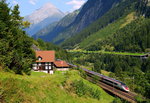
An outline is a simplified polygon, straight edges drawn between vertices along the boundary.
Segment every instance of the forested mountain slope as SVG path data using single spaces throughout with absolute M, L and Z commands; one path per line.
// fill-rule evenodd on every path
M 135 12 L 133 12 L 131 13 L 126 16 L 124 16 L 120 18 L 116 21 L 110 24 L 104 28 L 100 29 L 98 32 L 94 33 L 91 35 L 90 35 L 86 38 L 80 43 L 78 43 L 80 44 L 75 47 L 78 48 L 84 49 L 97 42 L 102 40 L 103 39 L 107 38 L 109 35 L 109 37 L 113 35 L 115 32 L 124 27 L 128 24 L 132 22 L 132 21 L 136 19 Z
M 109 24 L 113 23 L 113 22 L 118 20 L 121 17 L 127 15 L 132 12 L 133 12 L 136 4 L 136 0 L 123 0 L 112 8 L 100 18 L 96 21 L 83 30 L 79 33 L 67 40 L 61 44 L 63 46 L 61 47 L 68 48 L 72 48 L 72 46 L 74 46 L 80 43 L 81 42 L 90 35 L 93 35 L 91 34 L 95 33 L 103 28 L 104 28 Z
M 82 8 L 79 14 L 76 18 L 74 22 L 73 21 L 72 25 L 77 25 L 77 27 L 75 31 L 79 32 L 80 31 L 84 28 L 88 26 L 90 24 L 95 21 L 102 16 L 114 6 L 121 0 L 110 0 L 112 1 L 108 0 L 88 0 L 87 2 Z
M 58 37 L 57 37 L 52 41 L 55 43 L 61 40 L 61 42 L 60 43 L 71 37 L 75 35 L 79 32 L 81 31 L 95 21 L 100 18 L 105 14 L 119 2 L 121 1 L 119 0 L 110 0 L 112 1 L 108 0 L 88 0 L 87 3 L 84 4 L 80 12 L 77 16 L 73 23 L 66 28 L 63 32 L 60 33 Z
M 114 35 L 98 42 L 93 43 L 93 45 L 91 45 L 88 47 L 86 48 L 89 50 L 100 50 L 105 49 L 110 50 L 107 48 L 113 48 L 114 51 L 119 51 L 126 52 L 124 51 L 133 52 L 146 52 L 150 46 L 150 19 L 148 18 L 139 18 L 135 20 L 129 24 L 125 27 L 121 29 L 114 33 Z
M 116 51 L 127 52 L 125 51 L 132 52 L 149 52 L 150 44 L 150 17 L 149 19 L 150 13 L 150 8 L 148 4 L 149 3 L 148 0 L 140 0 L 138 3 L 137 1 L 135 7 L 136 15 L 135 20 L 134 20 L 130 23 L 122 28 L 121 28 L 114 33 L 113 34 L 113 35 L 103 39 L 96 42 L 90 43 L 93 45 L 88 45 L 87 50 L 101 50 L 112 51 Z

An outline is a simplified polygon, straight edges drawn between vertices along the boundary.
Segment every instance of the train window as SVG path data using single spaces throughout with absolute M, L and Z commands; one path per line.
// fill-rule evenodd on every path
M 121 82 L 120 81 L 121 85 L 127 85 L 125 83 Z
M 112 84 L 116 85 L 118 84 L 109 80 L 104 79 L 104 81 L 110 82 Z

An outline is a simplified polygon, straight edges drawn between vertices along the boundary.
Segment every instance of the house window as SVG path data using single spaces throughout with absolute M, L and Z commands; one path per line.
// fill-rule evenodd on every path
M 40 57 L 37 59 L 40 61 L 43 59 Z

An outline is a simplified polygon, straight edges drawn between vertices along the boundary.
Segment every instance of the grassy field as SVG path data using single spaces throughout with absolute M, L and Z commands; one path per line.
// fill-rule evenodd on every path
M 100 30 L 94 34 L 91 35 L 81 42 L 79 46 L 81 47 L 79 48 L 85 48 L 87 46 L 92 44 L 105 38 L 114 34 L 116 31 L 130 23 L 130 22 L 134 20 L 134 13 L 132 13 L 130 14 L 125 17 L 121 18 L 117 21 L 113 23 L 108 25 L 108 26 L 103 29 Z
M 146 55 L 146 53 L 137 53 L 123 52 L 116 52 L 102 51 L 88 51 L 80 49 L 81 50 L 70 50 L 67 52 L 74 52 L 78 53 L 76 52 L 81 53 L 90 53 L 88 54 L 93 53 L 98 53 L 107 54 L 120 55 L 125 55 L 129 56 L 127 55 L 135 56 L 139 56 Z
M 0 72 L 0 102 L 5 103 L 110 103 L 112 102 L 114 98 L 113 97 L 109 95 L 99 87 L 94 84 L 91 83 L 86 80 L 82 79 L 79 74 L 78 71 L 72 70 L 73 71 L 65 72 L 57 72 L 53 75 L 49 75 L 44 73 L 38 72 L 32 72 L 31 76 L 25 76 L 27 75 L 22 76 L 13 74 L 12 73 Z M 95 99 L 87 95 L 79 97 L 72 89 L 71 85 L 74 80 L 83 80 L 83 82 L 91 88 L 97 89 L 101 92 L 100 99 L 101 100 Z M 65 87 L 64 85 L 65 82 Z
M 122 55 L 127 55 L 138 56 L 145 55 L 145 53 L 136 53 L 124 52 L 113 52 L 103 51 L 99 53 L 111 54 Z

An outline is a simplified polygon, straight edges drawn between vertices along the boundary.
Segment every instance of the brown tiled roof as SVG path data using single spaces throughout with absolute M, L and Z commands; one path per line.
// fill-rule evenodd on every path
M 54 64 L 56 67 L 69 67 L 69 66 L 66 61 L 64 61 L 58 60 L 60 61 L 55 61 Z
M 40 60 L 36 60 L 36 62 L 54 62 L 55 60 L 55 51 L 36 51 L 36 58 L 41 57 L 43 59 L 39 61 Z

